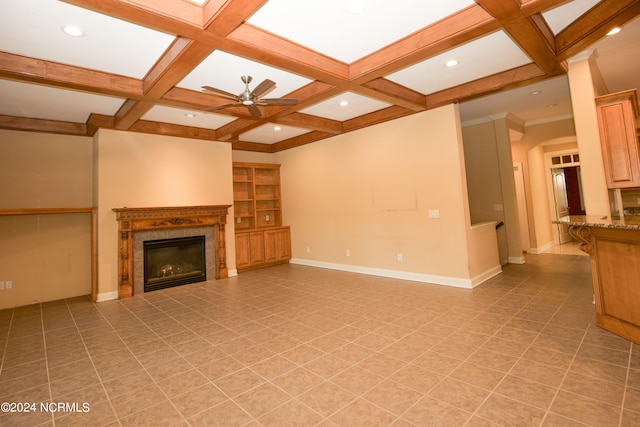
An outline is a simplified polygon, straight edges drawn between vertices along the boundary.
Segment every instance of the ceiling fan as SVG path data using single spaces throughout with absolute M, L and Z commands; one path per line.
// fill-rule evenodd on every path
M 257 105 L 296 105 L 299 100 L 290 98 L 260 98 L 276 88 L 276 83 L 268 79 L 266 79 L 257 86 L 256 86 L 252 92 L 249 88 L 249 84 L 252 80 L 252 76 L 242 76 L 241 79 L 245 84 L 245 90 L 237 95 L 209 86 L 202 86 L 202 89 L 207 92 L 211 92 L 223 97 L 235 100 L 236 102 L 209 108 L 205 111 L 213 111 L 229 107 L 245 105 L 253 117 L 260 117 L 262 114 Z

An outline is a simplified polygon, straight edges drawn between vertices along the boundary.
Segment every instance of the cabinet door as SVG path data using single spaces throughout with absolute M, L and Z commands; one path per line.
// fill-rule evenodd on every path
M 284 228 L 282 229 L 270 230 L 264 232 L 265 246 L 265 262 L 271 262 L 290 259 L 290 237 L 289 228 Z
M 254 265 L 261 264 L 265 262 L 265 238 L 264 233 L 260 232 L 250 233 L 250 261 L 252 266 Z
M 625 93 L 621 93 L 598 98 L 598 118 L 602 152 L 607 183 L 609 188 L 623 188 L 640 186 L 640 160 L 638 150 L 638 145 L 635 127 L 635 116 L 632 101 L 635 97 Z
M 240 268 L 249 267 L 251 264 L 251 252 L 250 233 L 242 233 L 240 234 L 236 234 L 236 268 Z

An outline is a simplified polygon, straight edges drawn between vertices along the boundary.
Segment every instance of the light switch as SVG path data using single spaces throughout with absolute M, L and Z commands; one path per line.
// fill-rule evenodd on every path
M 428 210 L 428 218 L 435 219 L 439 218 L 439 210 L 435 209 L 437 210 Z

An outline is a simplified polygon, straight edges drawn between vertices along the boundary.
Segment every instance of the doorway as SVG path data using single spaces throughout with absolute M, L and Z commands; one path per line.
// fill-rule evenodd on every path
M 554 220 L 570 215 L 585 215 L 584 201 L 582 189 L 579 155 L 576 151 L 567 153 L 549 153 L 550 174 L 551 178 L 550 187 L 550 198 L 552 202 L 552 216 Z M 572 241 L 573 239 L 568 232 L 568 226 L 563 224 L 556 224 L 554 231 L 555 236 L 554 241 L 558 244 L 564 244 Z

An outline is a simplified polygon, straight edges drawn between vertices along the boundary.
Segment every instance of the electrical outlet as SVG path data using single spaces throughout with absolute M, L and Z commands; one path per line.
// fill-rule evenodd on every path
M 267 214 L 265 218 L 268 223 L 270 220 L 270 216 L 268 215 Z
M 5 284 L 5 289 L 11 289 L 12 287 L 12 281 L 6 281 Z
M 311 252 L 311 249 L 308 245 L 306 248 L 306 252 L 309 253 Z
M 237 217 L 237 220 L 236 220 L 239 225 L 242 221 L 242 218 L 241 217 Z
M 397 253 L 397 261 L 399 262 L 403 262 L 403 254 L 401 253 Z
M 428 210 L 428 218 L 432 219 L 436 219 L 439 218 L 440 215 L 439 210 L 435 209 L 431 210 Z
M 349 257 L 350 255 L 350 251 L 348 248 L 346 251 L 346 256 Z

